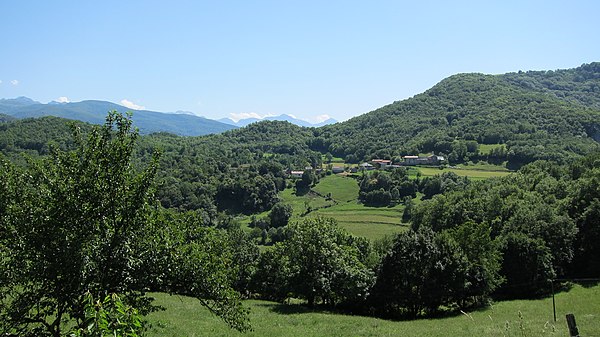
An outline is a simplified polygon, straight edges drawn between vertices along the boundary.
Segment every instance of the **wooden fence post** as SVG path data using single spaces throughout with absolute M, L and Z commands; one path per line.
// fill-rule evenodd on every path
M 566 317 L 568 327 L 569 331 L 571 337 L 580 337 L 576 324 L 575 318 L 573 314 L 567 314 Z

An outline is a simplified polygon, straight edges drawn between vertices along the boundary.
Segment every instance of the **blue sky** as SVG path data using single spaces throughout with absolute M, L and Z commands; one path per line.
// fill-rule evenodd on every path
M 422 92 L 446 77 L 460 72 L 502 73 L 523 70 L 549 70 L 570 68 L 599 60 L 600 1 L 308 1 L 50 1 L 0 1 L 0 98 L 26 96 L 40 101 L 100 99 L 158 111 L 186 110 L 209 118 L 275 115 L 283 113 L 314 121 L 330 116 L 341 121 Z

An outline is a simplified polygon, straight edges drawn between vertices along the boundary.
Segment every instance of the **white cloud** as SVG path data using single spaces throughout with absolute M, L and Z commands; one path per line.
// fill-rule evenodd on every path
M 323 114 L 321 115 L 315 116 L 311 118 L 311 122 L 312 121 L 315 123 L 320 123 L 325 121 L 331 118 L 331 116 L 327 114 Z
M 2 84 L 2 80 L 0 80 L 0 84 Z
M 71 101 L 67 98 L 69 97 L 62 96 L 58 98 L 57 97 L 56 102 L 63 103 L 68 103 Z
M 146 108 L 143 106 L 141 106 L 134 103 L 126 99 L 124 99 L 120 101 L 121 105 L 134 110 L 143 110 Z
M 11 80 L 10 83 L 14 86 L 15 86 L 19 85 L 19 81 L 17 80 Z
M 266 117 L 275 116 L 271 114 L 260 115 L 256 113 L 252 112 L 250 113 L 230 113 L 230 117 L 234 122 L 238 122 L 240 120 L 244 119 L 253 118 L 262 119 Z

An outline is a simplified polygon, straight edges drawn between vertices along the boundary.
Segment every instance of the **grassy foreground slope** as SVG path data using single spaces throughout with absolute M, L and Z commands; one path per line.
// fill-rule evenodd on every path
M 499 302 L 487 309 L 452 317 L 406 321 L 391 321 L 359 316 L 342 315 L 324 311 L 315 311 L 299 305 L 288 305 L 264 301 L 247 301 L 246 305 L 251 308 L 251 320 L 254 331 L 246 334 L 241 334 L 229 329 L 226 325 L 191 298 L 156 294 L 157 304 L 164 306 L 168 310 L 151 314 L 148 319 L 153 326 L 149 336 L 317 336 L 409 336 L 422 337 L 467 336 L 489 337 L 498 336 L 568 336 L 565 318 L 565 313 L 574 313 L 581 336 L 600 336 L 600 285 L 589 288 L 575 286 L 568 292 L 557 294 L 556 299 L 558 321 L 554 324 L 552 316 L 552 298 L 536 300 L 520 300 Z M 518 317 L 522 312 L 522 320 Z

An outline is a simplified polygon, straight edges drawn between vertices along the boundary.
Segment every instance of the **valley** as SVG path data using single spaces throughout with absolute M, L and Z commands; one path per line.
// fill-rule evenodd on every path
M 197 137 L 135 127 L 137 118 L 148 121 L 144 111 L 110 111 L 101 125 L 50 116 L 44 111 L 59 109 L 25 101 L 41 113 L 29 119 L 16 101 L 1 101 L 12 114 L 0 116 L 0 270 L 0 327 L 9 333 L 44 330 L 53 335 L 81 333 L 85 320 L 113 320 L 139 330 L 146 316 L 150 335 L 234 334 L 238 331 L 258 335 L 394 335 L 400 330 L 409 335 L 440 336 L 446 333 L 488 336 L 562 334 L 565 322 L 553 326 L 546 313 L 553 279 L 600 278 L 598 219 L 600 215 L 600 145 L 596 138 L 600 123 L 599 97 L 600 62 L 553 72 L 528 72 L 499 75 L 461 74 L 450 76 L 423 93 L 339 123 L 317 127 L 301 127 L 285 121 L 266 120 Z M 581 287 L 566 281 L 555 284 L 566 289 L 556 297 L 570 305 L 561 308 L 576 312 L 585 332 L 596 334 L 598 286 Z M 168 310 L 155 312 L 153 303 Z

